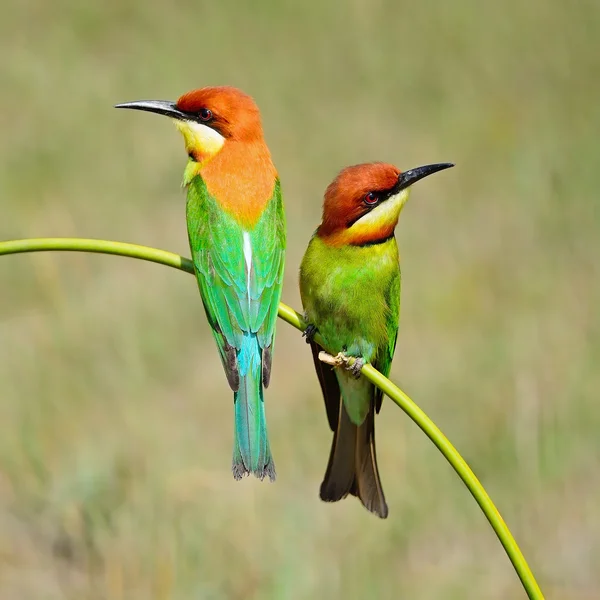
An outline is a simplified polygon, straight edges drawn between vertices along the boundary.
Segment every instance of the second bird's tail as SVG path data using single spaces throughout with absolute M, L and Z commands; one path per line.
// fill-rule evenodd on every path
M 351 421 L 343 401 L 340 399 L 340 408 L 337 428 L 334 434 L 327 469 L 320 490 L 320 496 L 323 501 L 332 502 L 338 501 L 346 497 L 348 493 L 358 497 L 364 506 L 370 511 L 382 518 L 388 518 L 388 508 L 384 495 L 378 471 L 375 448 L 375 436 L 374 427 L 375 409 L 373 401 L 364 422 L 358 426 Z
M 239 381 L 239 388 L 234 393 L 235 431 L 232 470 L 235 479 L 240 479 L 246 474 L 251 473 L 261 480 L 267 475 L 273 482 L 276 477 L 275 467 L 270 451 L 264 406 L 263 384 L 262 352 L 256 335 L 247 333 L 244 337 L 241 349 L 238 355 Z

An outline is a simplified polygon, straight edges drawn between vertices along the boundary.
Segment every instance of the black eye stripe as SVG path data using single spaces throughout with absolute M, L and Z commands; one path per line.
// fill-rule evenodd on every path
M 362 213 L 355 218 L 349 221 L 346 225 L 348 229 L 357 222 L 361 218 L 385 201 L 399 193 L 398 190 L 398 183 L 393 188 L 386 190 L 373 190 L 365 194 L 362 199 L 363 209 Z M 368 202 L 366 197 L 372 194 L 375 198 L 375 202 Z
M 372 208 L 384 201 L 397 194 L 398 193 L 397 186 L 394 186 L 394 188 L 386 190 L 374 190 L 367 193 L 363 198 L 363 203 L 367 206 Z
M 225 125 L 227 124 L 225 120 L 221 118 L 213 112 L 209 110 L 210 114 L 210 119 L 203 119 L 201 116 L 201 111 L 193 112 L 185 112 L 186 118 L 190 120 L 211 128 L 224 137 L 229 137 L 226 131 Z

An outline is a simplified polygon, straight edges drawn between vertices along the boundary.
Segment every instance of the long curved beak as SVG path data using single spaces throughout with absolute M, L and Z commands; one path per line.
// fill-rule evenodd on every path
M 417 167 L 400 173 L 398 181 L 398 191 L 405 189 L 422 179 L 437 172 L 453 167 L 455 165 L 451 163 L 438 163 Z
M 189 117 L 177 108 L 176 103 L 171 101 L 151 100 L 144 101 L 136 101 L 125 103 L 115 105 L 115 108 L 122 108 L 138 110 L 150 112 L 167 116 L 176 119 L 183 120 Z

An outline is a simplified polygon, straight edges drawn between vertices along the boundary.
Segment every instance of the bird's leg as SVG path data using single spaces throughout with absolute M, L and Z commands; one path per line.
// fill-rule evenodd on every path
M 306 338 L 306 343 L 310 343 L 313 341 L 314 337 L 317 332 L 317 328 L 313 324 L 309 324 L 304 331 L 302 335 Z
M 325 363 L 335 367 L 340 367 L 342 366 L 351 373 L 354 378 L 358 379 L 365 363 L 364 358 L 348 356 L 343 352 L 338 353 L 335 357 L 324 351 L 319 352 L 319 359 Z

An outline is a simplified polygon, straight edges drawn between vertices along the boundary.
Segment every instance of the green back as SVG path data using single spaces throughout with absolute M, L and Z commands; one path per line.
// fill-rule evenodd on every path
M 208 319 L 219 349 L 230 384 L 235 390 L 239 381 L 235 357 L 240 350 L 244 334 L 255 334 L 262 349 L 268 349 L 272 346 L 279 302 L 283 280 L 285 244 L 285 221 L 279 181 L 275 182 L 273 195 L 253 229 L 246 231 L 238 221 L 223 209 L 216 199 L 209 194 L 201 177 L 196 176 L 188 186 L 187 211 L 188 235 L 199 287 Z M 251 259 L 248 252 L 248 242 L 251 249 Z

